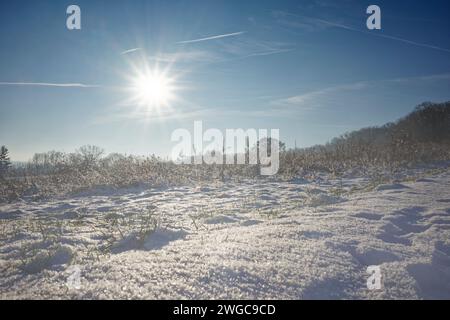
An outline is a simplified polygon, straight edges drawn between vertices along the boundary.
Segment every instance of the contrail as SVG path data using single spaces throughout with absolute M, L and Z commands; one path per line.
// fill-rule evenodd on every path
M 98 88 L 102 86 L 96 85 L 89 85 L 78 83 L 55 83 L 35 82 L 0 82 L 0 86 L 32 86 L 53 87 L 67 87 L 88 88 Z
M 279 49 L 275 50 L 271 50 L 262 52 L 258 52 L 247 55 L 241 58 L 245 58 L 257 56 L 264 56 L 276 54 L 290 52 L 294 50 L 295 49 Z
M 417 46 L 438 50 L 446 52 L 450 52 L 450 49 L 448 49 L 432 45 L 421 43 L 406 39 L 388 35 L 380 34 L 372 32 L 362 30 L 344 25 L 327 21 L 325 20 L 315 18 L 311 18 L 323 23 L 344 29 L 362 33 L 384 38 L 392 40 L 394 40 L 406 43 Z
M 242 31 L 238 32 L 226 34 L 212 36 L 198 39 L 189 40 L 177 42 L 177 44 L 183 44 L 200 42 L 205 41 L 218 39 L 228 37 L 240 35 L 246 33 L 246 31 Z
M 120 53 L 120 55 L 124 55 L 130 53 L 141 50 L 141 48 L 135 48 L 127 50 L 126 50 Z
M 450 52 L 450 49 L 444 48 L 437 46 L 427 44 L 414 41 L 398 37 L 382 34 L 366 31 L 340 24 L 317 18 L 305 16 L 297 14 L 287 13 L 289 15 L 300 17 L 302 17 L 313 20 L 332 26 L 352 31 L 366 34 L 379 37 L 397 41 L 417 46 L 422 47 L 433 49 L 446 52 Z
M 405 39 L 387 35 L 379 34 L 374 34 L 370 33 L 375 36 L 381 37 L 393 40 L 395 40 L 410 44 L 417 46 L 433 49 L 442 51 L 446 52 L 450 52 L 450 49 L 448 49 L 432 45 L 421 43 Z M 369 33 L 370 32 L 367 32 L 365 33 Z

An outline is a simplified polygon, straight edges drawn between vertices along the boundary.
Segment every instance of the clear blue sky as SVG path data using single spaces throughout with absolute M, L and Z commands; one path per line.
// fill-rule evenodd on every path
M 170 133 L 177 128 L 192 129 L 194 120 L 203 120 L 206 128 L 280 128 L 280 137 L 290 145 L 307 146 L 325 142 L 344 132 L 366 126 L 383 124 L 406 114 L 423 101 L 450 101 L 450 3 L 446 1 L 353 1 L 349 0 L 271 1 L 190 0 L 178 1 L 111 0 L 41 1 L 0 1 L 0 143 L 9 146 L 13 160 L 27 160 L 33 153 L 51 150 L 71 151 L 84 144 L 100 145 L 108 152 L 169 155 L 171 150 Z M 131 103 L 128 89 L 134 68 L 145 65 L 167 70 L 169 76 L 175 78 L 177 100 L 164 110 L 145 112 Z M 371 4 L 380 5 L 382 12 L 382 30 L 369 31 L 366 27 L 366 7 Z M 77 31 L 66 30 L 66 8 L 71 4 L 80 5 L 82 13 L 82 29 Z M 194 40 L 221 35 L 229 36 L 190 42 Z M 61 86 L 76 83 L 84 86 Z

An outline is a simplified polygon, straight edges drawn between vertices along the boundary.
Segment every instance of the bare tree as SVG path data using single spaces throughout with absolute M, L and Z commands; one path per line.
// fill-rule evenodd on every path
M 97 146 L 90 145 L 86 145 L 81 147 L 77 150 L 77 154 L 81 157 L 82 164 L 86 169 L 95 167 L 98 163 L 104 153 L 104 149 L 101 148 Z

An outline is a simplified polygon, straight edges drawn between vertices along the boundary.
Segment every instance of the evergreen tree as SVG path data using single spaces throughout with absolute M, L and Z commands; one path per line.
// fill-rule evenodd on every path
M 7 171 L 11 165 L 10 159 L 9 157 L 9 153 L 8 149 L 4 146 L 3 145 L 0 149 L 0 176 L 4 176 L 4 175 Z

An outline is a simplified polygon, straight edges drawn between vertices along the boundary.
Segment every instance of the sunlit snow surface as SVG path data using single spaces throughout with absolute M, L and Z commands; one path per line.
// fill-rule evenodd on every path
M 357 299 L 450 298 L 450 170 L 444 169 L 426 173 L 418 171 L 410 178 L 373 185 L 365 178 L 330 179 L 326 176 L 312 180 L 294 180 L 290 182 L 264 181 L 232 182 L 170 189 L 126 190 L 111 192 L 99 190 L 60 199 L 37 202 L 26 200 L 0 206 L 0 297 L 8 299 L 25 298 L 126 299 L 236 299 Z M 159 226 L 139 241 L 133 235 L 139 228 L 139 215 L 145 215 L 150 209 Z M 368 291 L 366 267 L 370 265 L 379 265 L 382 273 L 382 289 Z M 111 220 L 129 221 L 136 224 L 133 230 L 121 230 L 123 237 L 108 245 L 108 232 L 117 232 Z M 75 266 L 80 269 L 79 288 L 67 284 Z

